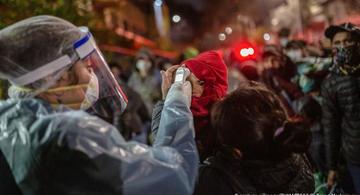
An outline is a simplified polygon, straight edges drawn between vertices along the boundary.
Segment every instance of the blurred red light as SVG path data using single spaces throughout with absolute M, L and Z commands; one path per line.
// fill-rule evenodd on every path
M 240 54 L 242 57 L 246 57 L 254 55 L 254 49 L 251 47 L 247 48 L 243 48 L 240 50 Z
M 232 50 L 232 55 L 234 58 L 234 60 L 241 61 L 239 62 L 250 60 L 256 60 L 257 58 L 258 52 L 255 46 L 247 40 L 243 40 L 234 45 L 234 46 Z

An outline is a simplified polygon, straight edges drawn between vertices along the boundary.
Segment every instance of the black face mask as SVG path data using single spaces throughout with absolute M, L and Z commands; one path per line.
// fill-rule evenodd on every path
M 360 57 L 359 48 L 357 44 L 354 44 L 354 45 L 346 47 L 337 47 L 336 49 L 335 60 L 336 64 L 341 65 L 339 66 L 348 65 L 352 66 L 355 65 L 360 64 Z
M 360 50 L 358 44 L 354 44 L 354 45 L 346 47 L 338 47 L 336 48 L 336 52 L 334 58 L 335 63 L 341 72 L 346 75 L 355 73 L 356 72 L 360 69 Z

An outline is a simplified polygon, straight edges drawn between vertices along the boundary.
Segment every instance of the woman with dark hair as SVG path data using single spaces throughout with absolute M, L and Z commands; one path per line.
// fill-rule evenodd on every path
M 312 167 L 305 154 L 311 141 L 311 134 L 306 124 L 299 118 L 293 119 L 289 119 L 278 97 L 272 92 L 263 86 L 254 82 L 250 82 L 230 94 L 214 106 L 211 113 L 211 119 L 212 125 L 217 133 L 218 148 L 216 154 L 208 159 L 200 169 L 197 186 L 195 190 L 195 194 L 218 194 L 227 195 L 250 193 L 310 193 L 314 192 L 314 184 Z

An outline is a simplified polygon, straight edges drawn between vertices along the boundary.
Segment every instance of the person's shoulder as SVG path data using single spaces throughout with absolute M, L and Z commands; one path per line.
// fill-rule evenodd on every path
M 45 102 L 41 100 L 32 98 L 18 99 L 13 99 L 12 98 L 2 101 L 0 101 L 0 109 L 3 108 L 9 108 L 11 107 L 17 110 L 29 109 L 35 111 L 41 110 L 42 113 L 46 113 L 51 112 L 51 109 L 50 104 L 48 104 Z
M 324 87 L 328 87 L 327 88 L 331 87 L 335 85 L 340 81 L 344 79 L 344 77 L 336 73 L 332 72 L 330 72 L 324 79 L 322 83 L 323 88 Z
M 56 140 L 59 145 L 66 145 L 70 148 L 77 148 L 78 146 L 83 144 L 84 146 L 89 143 L 95 146 L 100 147 L 109 146 L 106 143 L 114 142 L 123 143 L 124 139 L 120 134 L 118 130 L 111 124 L 94 115 L 91 115 L 83 111 L 70 110 L 65 112 L 57 113 L 51 116 L 52 124 L 59 132 L 58 136 Z
M 199 168 L 199 174 L 194 193 L 196 195 L 209 195 L 222 194 L 226 195 L 229 194 L 233 194 L 232 189 L 226 181 L 220 170 L 219 170 L 212 165 L 210 164 L 202 164 Z
M 214 178 L 215 179 L 219 178 L 218 176 L 220 175 L 219 170 L 216 169 L 213 165 L 209 164 L 201 164 L 199 168 L 199 179 L 210 179 Z
M 41 121 L 42 124 L 47 121 L 40 120 L 45 117 L 52 114 L 53 110 L 49 104 L 43 101 L 29 98 L 30 99 L 8 99 L 4 101 L 0 101 L 0 115 L 1 119 L 4 124 L 3 127 L 7 130 L 11 125 L 16 123 L 15 129 L 19 129 L 17 127 L 21 126 L 26 129 L 31 127 L 37 122 Z
M 98 117 L 81 110 L 69 110 L 62 112 L 54 113 L 52 117 L 56 117 L 56 119 L 60 121 L 64 125 L 66 124 L 71 125 L 80 129 L 97 129 L 100 131 L 103 129 L 109 129 L 114 128 L 111 124 Z
M 346 89 L 350 86 L 352 86 L 356 80 L 357 79 L 359 79 L 360 78 L 352 75 L 340 75 L 336 73 L 331 73 L 323 80 L 322 84 L 322 88 L 324 89 L 337 91 L 342 89 Z
M 209 158 L 199 166 L 199 174 L 198 178 L 199 182 L 210 183 L 215 183 L 213 184 L 220 183 L 224 183 L 224 178 L 223 180 L 224 175 L 223 170 L 225 168 L 220 168 L 218 167 L 223 165 L 221 165 L 216 163 L 215 158 L 211 157 Z

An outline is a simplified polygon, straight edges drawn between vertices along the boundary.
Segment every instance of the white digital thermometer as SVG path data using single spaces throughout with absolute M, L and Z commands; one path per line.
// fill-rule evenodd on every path
M 174 83 L 183 83 L 187 80 L 186 79 L 190 74 L 190 70 L 188 68 L 184 67 L 181 67 L 177 69 L 175 77 Z

